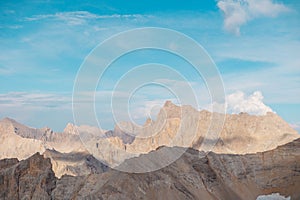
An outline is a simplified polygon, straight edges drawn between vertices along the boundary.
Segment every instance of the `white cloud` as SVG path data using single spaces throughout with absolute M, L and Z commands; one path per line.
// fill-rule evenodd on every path
M 261 92 L 257 91 L 252 94 L 248 96 L 244 93 L 240 91 L 239 91 L 232 94 L 228 95 L 226 99 L 227 105 L 227 112 L 237 114 L 241 112 L 244 112 L 255 115 L 264 115 L 268 112 L 273 112 L 272 109 L 263 103 L 263 96 Z
M 226 96 L 226 100 L 225 105 L 220 103 L 214 102 L 205 105 L 201 108 L 211 112 L 215 112 L 224 113 L 225 109 L 227 114 L 238 114 L 242 112 L 244 112 L 253 115 L 264 115 L 268 113 L 266 112 L 274 112 L 270 107 L 264 104 L 263 99 L 264 98 L 261 92 L 257 91 L 253 92 L 250 96 L 241 91 L 237 91 Z
M 219 8 L 224 14 L 224 26 L 226 30 L 235 34 L 238 35 L 240 34 L 240 26 L 255 18 L 264 17 L 276 17 L 279 13 L 285 12 L 289 10 L 287 7 L 282 4 L 272 2 L 272 0 L 219 0 L 217 4 Z

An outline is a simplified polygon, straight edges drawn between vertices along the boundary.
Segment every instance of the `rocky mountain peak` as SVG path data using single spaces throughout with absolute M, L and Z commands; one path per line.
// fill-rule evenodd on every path
M 181 109 L 182 111 L 181 107 L 174 104 L 170 101 L 166 101 L 164 105 L 160 111 L 158 115 L 158 119 L 161 118 L 180 118 L 181 116 Z
M 166 108 L 167 107 L 171 107 L 176 105 L 171 102 L 173 101 L 167 100 L 164 105 L 163 107 Z
M 66 133 L 70 134 L 79 135 L 78 129 L 74 124 L 70 123 L 68 123 L 65 128 L 63 132 Z
M 44 127 L 40 129 L 41 131 L 47 135 L 48 134 L 52 134 L 53 132 L 54 131 L 50 128 L 48 127 Z
M 150 118 L 147 118 L 143 126 L 148 126 L 152 124 L 153 122 L 154 121 Z
M 210 137 L 208 130 L 210 126 L 213 113 L 205 110 L 199 111 L 190 106 L 179 106 L 167 101 L 160 111 L 155 121 L 148 119 L 143 126 L 137 126 L 130 122 L 122 122 L 117 124 L 113 130 L 109 131 L 102 130 L 97 127 L 85 126 L 77 126 L 71 123 L 67 124 L 63 134 L 54 132 L 50 129 L 35 129 L 28 127 L 10 119 L 4 119 L 0 121 L 0 158 L 15 157 L 19 159 L 24 159 L 36 152 L 42 153 L 47 149 L 54 149 L 61 153 L 79 152 L 90 151 L 96 157 L 93 152 L 100 152 L 101 160 L 107 163 L 120 163 L 129 158 L 135 156 L 155 150 L 160 146 L 165 146 L 172 147 L 176 146 L 183 147 L 192 147 L 200 151 L 204 149 L 206 138 Z M 269 113 L 263 116 L 244 114 L 226 114 L 224 125 L 218 136 L 217 141 L 210 151 L 219 153 L 243 154 L 260 152 L 273 149 L 280 145 L 285 144 L 295 139 L 299 138 L 299 134 L 288 125 L 284 120 L 274 113 Z M 108 148 L 102 148 L 109 143 L 115 145 L 115 152 Z M 196 125 L 199 125 L 195 128 L 190 128 Z

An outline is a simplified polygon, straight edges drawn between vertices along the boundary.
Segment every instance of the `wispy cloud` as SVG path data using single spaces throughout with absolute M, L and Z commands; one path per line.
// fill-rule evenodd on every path
M 245 24 L 249 21 L 256 18 L 263 17 L 275 17 L 281 13 L 289 11 L 289 7 L 288 9 L 284 4 L 275 3 L 271 0 L 219 0 L 217 4 L 219 8 L 224 14 L 224 26 L 226 30 L 235 34 L 238 35 L 240 34 L 240 27 Z
M 1 108 L 8 107 L 18 107 L 22 108 L 24 106 L 34 108 L 44 108 L 42 109 L 51 108 L 55 108 L 59 109 L 69 107 L 70 109 L 71 101 L 71 97 L 65 94 L 61 94 L 61 95 L 57 94 L 45 93 L 40 93 L 18 92 L 11 92 L 4 94 L 0 94 L 0 106 Z
M 6 75 L 14 73 L 13 72 L 13 70 L 4 66 L 0 66 L 0 75 Z
M 105 19 L 111 19 L 128 18 L 132 19 L 136 18 L 140 18 L 144 16 L 137 14 L 128 14 L 120 15 L 122 14 L 103 15 L 99 15 L 95 14 L 85 11 L 75 11 L 73 12 L 60 12 L 53 14 L 35 15 L 30 17 L 26 17 L 23 21 L 36 21 L 48 19 L 49 20 L 55 20 L 64 21 L 66 22 L 70 25 L 80 25 L 84 24 L 88 21 L 90 20 Z
M 3 36 L 0 57 L 1 93 L 8 91 L 43 91 L 44 97 L 36 96 L 38 92 L 21 94 L 13 93 L 0 95 L 0 108 L 2 116 L 19 116 L 22 110 L 25 117 L 29 117 L 28 113 L 37 113 L 33 116 L 41 116 L 41 108 L 47 108 L 43 114 L 48 115 L 53 112 L 53 118 L 48 117 L 49 121 L 56 119 L 66 123 L 70 118 L 62 117 L 60 110 L 68 109 L 71 117 L 70 95 L 58 94 L 46 94 L 46 91 L 71 92 L 76 72 L 84 58 L 94 46 L 112 35 L 131 28 L 146 26 L 161 26 L 181 31 L 192 37 L 204 46 L 212 56 L 216 63 L 229 59 L 237 59 L 255 62 L 271 63 L 269 67 L 251 68 L 247 72 L 235 69 L 244 67 L 240 65 L 231 65 L 226 73 L 222 75 L 226 90 L 230 94 L 240 91 L 244 91 L 244 97 L 240 98 L 239 107 L 234 112 L 242 111 L 242 102 L 249 102 L 252 91 L 261 90 L 267 103 L 299 103 L 299 40 L 299 33 L 297 17 L 291 12 L 274 20 L 276 27 L 267 20 L 257 20 L 249 25 L 243 37 L 235 37 L 220 30 L 223 20 L 218 12 L 211 12 L 207 14 L 201 12 L 189 13 L 164 13 L 149 15 L 134 15 L 111 14 L 84 11 L 66 12 L 59 12 L 50 9 L 46 14 L 34 15 L 30 12 L 23 16 L 22 20 L 18 17 L 15 21 L 9 18 L 8 23 L 1 25 Z M 224 13 L 224 25 L 227 30 L 239 35 L 241 26 L 254 19 L 265 17 L 275 17 L 281 13 L 290 10 L 286 6 L 271 0 L 218 0 L 218 6 Z M 137 119 L 149 116 L 151 109 L 162 103 L 171 96 L 159 90 L 156 94 L 145 92 L 138 97 L 131 111 Z M 103 120 L 109 120 L 110 104 L 103 104 L 111 96 L 100 92 L 96 97 L 98 108 Z M 187 83 L 176 80 L 160 80 L 165 85 L 186 92 Z M 209 103 L 210 97 L 204 86 L 199 89 L 191 83 L 199 96 L 201 105 Z M 153 94 L 152 98 L 147 98 L 147 94 Z M 115 96 L 128 94 L 115 93 Z M 180 65 L 180 69 L 189 70 Z M 121 112 L 128 112 L 122 108 Z M 193 97 L 185 97 L 189 100 Z M 203 83 L 198 80 L 197 84 Z M 59 115 L 54 116 L 58 111 Z
M 48 126 L 52 128 L 57 131 L 61 131 L 65 126 L 67 122 L 73 122 L 71 102 L 71 94 L 64 93 L 60 94 L 55 93 L 50 93 L 42 92 L 44 93 L 34 92 L 11 92 L 0 94 L 0 118 L 10 117 L 20 122 L 33 127 L 41 127 Z
M 7 26 L 7 28 L 12 29 L 20 29 L 24 27 L 21 25 L 10 25 L 12 26 Z M 5 26 L 5 28 L 6 28 L 6 27 Z
M 233 73 L 223 75 L 223 80 L 224 80 L 227 93 L 232 93 L 232 92 L 240 90 L 248 93 L 252 91 L 259 90 L 263 92 L 266 98 L 266 102 L 270 104 L 274 104 L 291 103 L 296 104 L 300 102 L 298 96 L 300 95 L 299 84 L 299 71 L 294 71 L 294 74 L 288 72 L 288 68 L 281 64 L 281 67 L 276 67 L 258 70 L 249 72 Z M 267 78 L 271 76 L 273 78 Z

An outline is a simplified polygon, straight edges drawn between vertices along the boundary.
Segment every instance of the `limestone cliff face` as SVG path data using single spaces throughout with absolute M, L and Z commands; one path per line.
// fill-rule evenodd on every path
M 8 118 L 4 119 L 0 121 L 0 159 L 5 158 L 13 158 L 24 159 L 37 152 L 43 153 L 48 149 L 53 150 L 66 155 L 85 154 L 88 152 L 98 159 L 114 167 L 120 165 L 124 160 L 144 154 L 154 150 L 161 146 L 177 147 L 191 147 L 197 150 L 210 150 L 217 153 L 241 154 L 261 152 L 273 149 L 280 145 L 285 144 L 299 137 L 299 134 L 294 130 L 282 119 L 277 115 L 273 113 L 268 113 L 263 116 L 255 116 L 244 113 L 236 115 L 225 115 L 209 112 L 204 110 L 199 111 L 189 106 L 178 106 L 168 101 L 160 111 L 155 121 L 149 120 L 142 126 L 136 126 L 129 122 L 125 122 L 117 124 L 114 130 L 108 131 L 101 130 L 97 127 L 85 126 L 77 126 L 72 124 L 68 124 L 62 133 L 53 132 L 50 128 L 37 129 L 28 127 Z M 87 170 L 76 173 L 66 169 L 77 164 L 61 160 L 57 161 L 55 156 L 48 156 L 52 161 L 57 176 L 61 176 L 64 173 L 71 175 L 80 175 L 89 173 L 88 168 L 80 168 Z M 214 121 L 217 118 L 224 119 L 224 125 L 219 133 L 213 137 L 209 128 L 220 122 Z M 205 149 L 207 142 L 213 144 L 211 148 Z M 84 160 L 82 156 L 80 163 Z
M 286 122 L 279 116 L 274 113 L 270 112 L 263 116 L 256 116 L 250 115 L 246 113 L 241 113 L 237 115 L 226 115 L 224 127 L 221 133 L 219 143 L 214 150 L 214 152 L 225 153 L 234 153 L 238 154 L 253 153 L 265 151 L 276 148 L 277 146 L 285 144 L 290 141 L 299 138 L 298 132 L 291 128 L 289 124 Z
M 199 111 L 196 110 L 190 106 L 177 106 L 167 101 L 158 116 L 156 121 L 152 122 L 150 126 L 143 128 L 141 132 L 149 132 L 146 134 L 154 137 L 142 139 L 138 137 L 128 148 L 138 149 L 142 148 L 138 143 L 149 143 L 149 145 L 142 145 L 150 149 L 142 149 L 146 152 L 155 149 L 159 146 L 165 145 L 168 146 L 187 146 L 202 150 L 201 146 L 204 138 L 210 138 L 212 133 L 209 132 L 209 127 L 213 125 L 217 121 L 213 121 L 213 115 L 217 116 L 221 119 L 224 118 L 224 124 L 222 129 L 218 136 L 215 147 L 210 150 L 220 153 L 232 153 L 237 154 L 254 153 L 273 149 L 280 145 L 281 145 L 299 138 L 299 134 L 288 125 L 284 120 L 274 113 L 270 112 L 263 116 L 257 116 L 244 113 L 223 116 L 222 114 L 214 114 L 205 110 Z M 184 140 L 179 140 L 182 138 L 176 136 L 181 134 L 184 136 Z M 192 130 L 196 130 L 192 135 L 188 132 Z M 196 126 L 196 129 L 191 128 Z
M 157 117 L 155 121 L 148 121 L 142 126 L 138 126 L 128 122 L 124 122 L 117 125 L 114 131 L 110 131 L 107 138 L 90 138 L 84 141 L 87 145 L 88 151 L 93 153 L 94 156 L 110 164 L 110 166 L 116 166 L 122 163 L 126 159 L 136 156 L 143 153 L 147 153 L 158 148 L 160 146 L 170 146 L 191 147 L 198 150 L 207 150 L 219 153 L 241 154 L 261 152 L 273 149 L 280 145 L 282 145 L 299 138 L 300 135 L 294 130 L 284 120 L 274 113 L 268 113 L 263 116 L 256 116 L 245 113 L 230 115 L 224 115 L 216 113 L 212 113 L 204 110 L 198 111 L 190 106 L 179 106 L 175 105 L 170 102 L 166 102 Z M 215 125 L 213 124 L 222 123 L 224 118 L 224 123 L 222 128 L 218 134 L 212 134 L 215 130 L 208 130 Z M 130 142 L 124 142 L 124 137 L 132 136 Z M 206 148 L 208 143 L 212 144 L 210 148 Z M 220 119 L 220 121 L 213 121 L 216 119 Z
M 74 176 L 65 175 L 61 179 L 57 179 L 51 169 L 51 164 L 49 159 L 44 159 L 42 155 L 36 154 L 26 160 L 20 161 L 13 159 L 5 159 L 0 161 L 0 199 L 119 199 L 205 199 L 212 200 L 243 199 L 247 200 L 256 199 L 259 195 L 276 193 L 296 199 L 300 199 L 300 139 L 299 139 L 285 145 L 281 146 L 274 150 L 261 153 L 241 155 L 219 154 L 214 153 L 204 154 L 194 149 L 188 149 L 180 158 L 170 165 L 155 172 L 139 174 L 133 173 L 125 173 L 114 170 L 110 170 L 100 174 L 92 174 L 85 176 Z M 170 147 L 162 147 L 157 150 L 141 156 L 127 160 L 124 164 L 129 165 L 135 163 L 137 158 L 141 162 L 164 148 L 170 149 Z
M 93 170 L 99 171 L 101 169 L 100 162 L 86 152 L 86 150 L 79 137 L 78 130 L 90 130 L 87 126 L 77 128 L 77 127 L 71 124 L 67 125 L 64 133 L 55 133 L 49 128 L 36 129 L 28 127 L 8 118 L 0 120 L 0 159 L 7 158 L 12 158 L 25 159 L 37 152 L 46 155 L 44 156 L 50 158 L 53 165 L 57 178 L 64 174 L 77 175 L 83 175 L 88 174 Z M 96 127 L 91 130 L 95 131 Z
M 37 139 L 41 133 L 34 129 L 21 125 L 15 121 L 7 118 L 0 121 L 0 159 L 7 158 L 16 158 L 20 159 L 27 158 L 33 154 L 37 152 L 44 152 L 45 148 L 41 140 Z
M 131 135 L 135 137 L 133 141 L 126 145 L 127 152 L 135 152 L 146 153 L 162 145 L 171 146 L 179 146 L 192 147 L 202 151 L 203 139 L 211 136 L 208 130 L 211 125 L 217 122 L 212 122 L 213 113 L 203 110 L 199 112 L 190 106 L 177 106 L 167 101 L 157 117 L 156 121 L 147 122 L 144 126 L 140 127 L 134 125 L 130 123 L 123 123 L 114 131 L 121 135 L 122 130 L 124 134 Z M 219 114 L 220 118 L 224 117 L 224 125 L 215 142 L 216 146 L 210 150 L 220 153 L 232 153 L 239 154 L 260 152 L 276 148 L 278 146 L 299 138 L 299 134 L 288 125 L 284 120 L 274 113 L 268 113 L 263 116 L 256 116 L 245 113 L 223 116 Z M 111 142 L 116 144 L 120 143 L 119 138 L 116 138 Z M 195 130 L 194 134 L 189 132 Z
M 66 153 L 74 151 L 85 151 L 85 148 L 80 140 L 79 135 L 72 133 L 54 133 L 51 129 L 46 127 L 41 129 L 31 128 L 21 124 L 12 119 L 6 118 L 0 120 L 0 158 L 14 158 L 23 159 L 27 158 L 34 153 L 38 152 L 43 153 L 47 149 L 55 149 L 61 152 Z

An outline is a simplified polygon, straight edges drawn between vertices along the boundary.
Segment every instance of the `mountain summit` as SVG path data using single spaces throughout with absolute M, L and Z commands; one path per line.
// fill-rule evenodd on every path
M 210 135 L 209 129 L 213 124 L 212 120 L 214 113 L 205 110 L 199 111 L 190 106 L 178 106 L 169 101 L 167 101 L 158 114 L 156 121 L 152 120 L 142 126 L 138 126 L 130 122 L 126 122 L 117 124 L 114 130 L 108 131 L 102 130 L 96 127 L 86 126 L 78 126 L 68 123 L 63 133 L 57 133 L 48 128 L 40 129 L 31 128 L 21 124 L 12 119 L 6 118 L 0 121 L 0 159 L 5 158 L 14 158 L 23 159 L 27 158 L 36 152 L 43 153 L 48 149 L 67 154 L 76 152 L 82 155 L 89 152 L 98 159 L 105 163 L 115 166 L 120 165 L 124 160 L 151 152 L 161 146 L 193 148 L 200 151 L 204 150 L 205 141 L 209 141 Z M 261 152 L 270 150 L 299 138 L 299 134 L 288 125 L 284 120 L 274 113 L 268 113 L 263 116 L 250 115 L 246 113 L 227 115 L 215 114 L 225 118 L 223 127 L 217 138 L 211 139 L 212 143 L 214 144 L 210 150 L 216 153 L 244 154 Z M 57 168 L 61 174 L 66 172 L 56 163 Z M 68 162 L 59 162 L 67 167 Z M 48 157 L 55 154 L 48 153 Z M 56 162 L 53 157 L 52 162 Z

